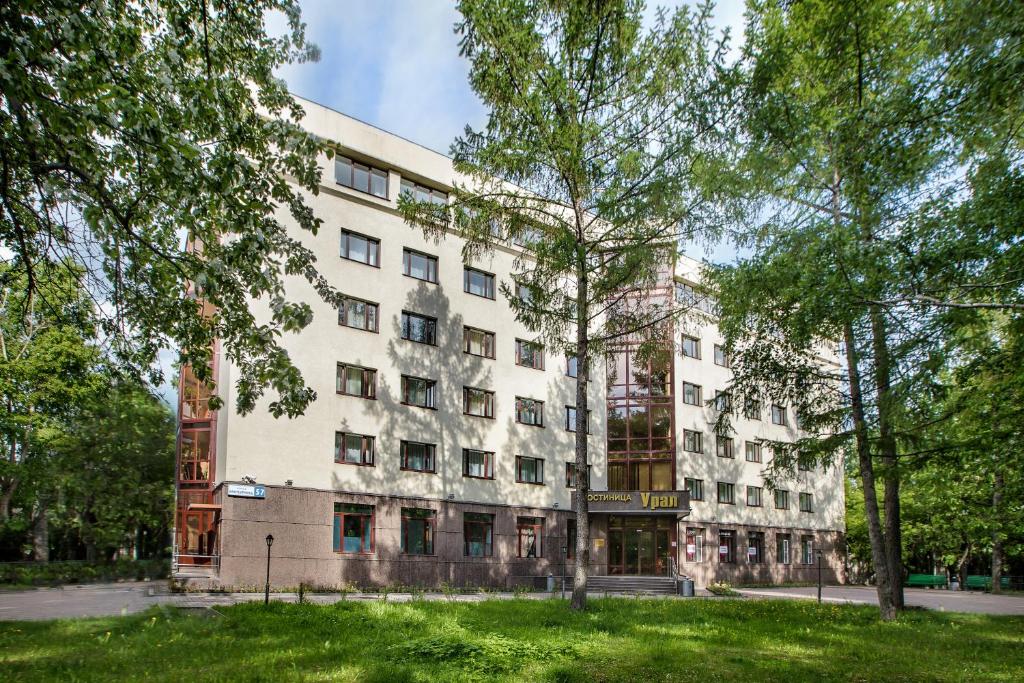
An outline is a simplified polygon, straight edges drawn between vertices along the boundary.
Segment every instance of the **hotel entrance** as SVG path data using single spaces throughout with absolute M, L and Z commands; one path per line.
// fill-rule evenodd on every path
M 676 517 L 664 515 L 654 516 L 621 516 L 611 515 L 608 519 L 608 575 L 650 575 L 663 576 L 669 573 L 671 565 L 670 559 L 674 550 L 676 538 Z

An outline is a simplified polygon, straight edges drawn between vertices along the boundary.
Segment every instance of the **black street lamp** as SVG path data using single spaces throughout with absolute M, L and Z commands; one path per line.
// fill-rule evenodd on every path
M 561 598 L 564 599 L 565 595 L 566 569 L 567 563 L 568 545 L 566 544 L 561 546 L 562 556 L 562 566 L 561 589 Z
M 819 604 L 822 602 L 822 553 L 819 548 L 816 552 L 816 556 L 818 573 L 818 577 L 817 600 Z
M 271 533 L 266 536 L 267 554 L 267 570 L 266 575 L 265 598 L 265 605 L 269 604 L 270 574 L 270 567 L 271 547 L 275 539 Z

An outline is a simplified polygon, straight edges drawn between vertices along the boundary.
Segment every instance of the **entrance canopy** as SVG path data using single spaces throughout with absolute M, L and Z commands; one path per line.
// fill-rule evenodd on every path
M 591 513 L 623 515 L 669 515 L 679 517 L 684 517 L 690 515 L 689 491 L 591 491 L 587 493 L 588 509 Z

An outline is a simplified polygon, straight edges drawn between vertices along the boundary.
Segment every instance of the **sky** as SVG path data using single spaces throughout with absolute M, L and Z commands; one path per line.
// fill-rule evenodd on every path
M 307 38 L 321 49 L 319 62 L 288 65 L 278 73 L 296 94 L 443 153 L 447 153 L 453 140 L 469 125 L 479 129 L 486 121 L 486 110 L 470 88 L 467 80 L 468 62 L 458 54 L 458 37 L 452 29 L 460 18 L 453 3 L 446 0 L 301 0 L 303 19 L 307 26 Z M 720 31 L 729 28 L 734 52 L 741 46 L 743 0 L 720 0 L 714 12 L 714 24 Z M 733 257 L 731 246 L 719 243 L 705 253 L 704 247 L 690 246 L 686 252 L 697 258 L 706 255 L 713 261 L 731 261 Z M 682 4 L 696 4 L 689 0 L 662 0 L 647 7 L 644 18 L 651 23 L 658 5 L 669 8 Z M 276 22 L 271 22 L 270 29 L 274 31 Z

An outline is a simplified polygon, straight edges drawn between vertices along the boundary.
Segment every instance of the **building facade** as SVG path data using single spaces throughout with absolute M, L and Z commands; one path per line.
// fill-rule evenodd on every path
M 214 372 L 223 408 L 208 410 L 209 389 L 182 370 L 174 573 L 181 581 L 230 588 L 260 587 L 265 580 L 266 536 L 273 535 L 272 583 L 277 586 L 405 585 L 529 585 L 573 569 L 575 544 L 574 483 L 575 363 L 537 345 L 502 296 L 499 284 L 510 282 L 521 247 L 510 243 L 472 263 L 464 263 L 457 235 L 435 242 L 404 223 L 396 208 L 400 191 L 443 204 L 454 177 L 449 158 L 305 100 L 309 131 L 339 145 L 335 160 L 324 159 L 320 193 L 305 199 L 324 223 L 317 235 L 300 236 L 316 255 L 320 272 L 347 297 L 342 310 L 331 310 L 303 280 L 290 279 L 288 294 L 314 308 L 313 323 L 282 342 L 318 398 L 299 419 L 274 419 L 263 404 L 246 416 L 236 414 L 232 363 L 217 350 Z M 816 577 L 815 554 L 820 549 L 827 580 L 842 580 L 844 503 L 841 469 L 801 472 L 785 495 L 764 488 L 760 473 L 770 454 L 761 452 L 761 440 L 790 440 L 798 436 L 786 406 L 764 406 L 763 414 L 738 416 L 732 441 L 715 439 L 715 411 L 706 401 L 729 384 L 729 372 L 710 306 L 699 295 L 699 264 L 683 258 L 667 274 L 661 296 L 682 298 L 705 308 L 680 323 L 660 360 L 639 362 L 627 344 L 592 369 L 589 388 L 592 509 L 591 571 L 597 575 L 665 575 L 675 568 L 699 583 L 805 581 Z

